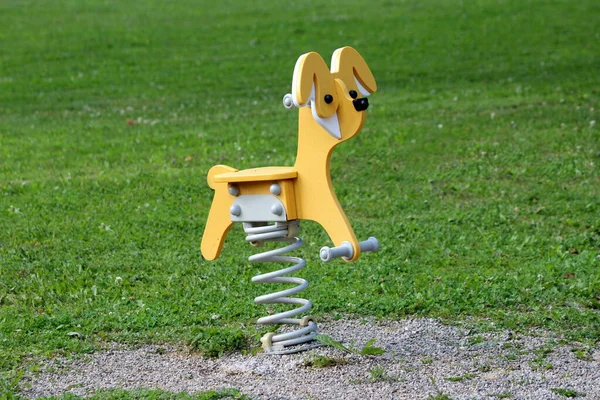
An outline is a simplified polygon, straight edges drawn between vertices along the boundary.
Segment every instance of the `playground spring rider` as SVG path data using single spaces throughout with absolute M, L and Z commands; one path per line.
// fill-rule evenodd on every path
M 368 103 L 366 96 L 376 91 L 376 81 L 361 55 L 352 47 L 342 47 L 333 53 L 330 71 L 321 56 L 313 51 L 300 56 L 295 65 L 292 84 L 292 93 L 284 96 L 283 103 L 287 109 L 299 108 L 298 148 L 294 167 L 264 167 L 239 171 L 226 165 L 217 165 L 211 168 L 207 178 L 208 184 L 215 192 L 201 244 L 202 255 L 209 260 L 215 260 L 220 255 L 225 237 L 233 222 L 242 222 L 247 235 L 246 240 L 254 246 L 273 241 L 288 243 L 284 247 L 250 256 L 249 260 L 255 262 L 292 263 L 292 266 L 253 277 L 251 282 L 294 284 L 298 286 L 258 297 L 254 301 L 260 304 L 277 303 L 299 305 L 295 309 L 274 314 L 258 319 L 259 324 L 289 324 L 299 326 L 295 331 L 284 333 L 268 333 L 261 340 L 266 353 L 282 354 L 303 350 L 316 334 L 317 325 L 310 317 L 293 318 L 308 311 L 313 306 L 309 300 L 291 297 L 309 286 L 305 279 L 285 276 L 303 268 L 307 264 L 304 259 L 283 255 L 302 246 L 303 242 L 298 236 L 300 219 L 317 221 L 323 226 L 336 247 L 322 247 L 320 257 L 324 262 L 340 256 L 347 261 L 356 261 L 362 252 L 377 251 L 379 242 L 373 237 L 359 242 L 334 192 L 330 174 L 330 160 L 334 146 L 357 135 L 365 120 Z

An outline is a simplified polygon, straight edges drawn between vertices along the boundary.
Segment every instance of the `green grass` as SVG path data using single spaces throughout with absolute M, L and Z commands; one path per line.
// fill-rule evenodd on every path
M 566 398 L 573 398 L 581 396 L 585 396 L 585 394 L 583 394 L 571 389 L 557 388 L 552 388 L 551 391 L 565 397 Z
M 112 389 L 110 390 L 100 390 L 93 395 L 85 398 L 93 400 L 126 400 L 133 399 L 162 400 L 216 400 L 220 399 L 237 400 L 250 400 L 250 398 L 242 394 L 238 390 L 232 389 L 227 389 L 216 391 L 210 391 L 193 394 L 188 394 L 183 392 L 179 393 L 174 393 L 161 390 L 141 389 L 133 390 L 129 391 L 120 389 Z M 45 399 L 76 400 L 84 399 L 83 397 L 66 394 L 59 397 L 49 397 Z
M 398 379 L 398 378 L 390 376 L 388 372 L 380 365 L 378 365 L 368 371 L 370 376 L 369 377 L 369 381 L 373 383 L 374 382 L 390 382 Z
M 438 392 L 436 395 L 429 395 L 427 399 L 428 400 L 453 400 L 452 398 L 445 394 L 441 393 Z
M 207 327 L 205 328 L 199 328 L 190 343 L 192 349 L 198 351 L 207 357 L 219 357 L 230 351 L 245 349 L 248 347 L 247 333 L 245 333 L 239 329 L 233 329 L 213 327 Z
M 327 335 L 319 334 L 314 337 L 314 339 L 324 345 L 333 347 L 343 351 L 347 353 L 366 356 L 375 356 L 380 355 L 385 353 L 385 349 L 375 346 L 376 339 L 371 339 L 361 347 L 357 347 L 353 341 L 349 346 L 347 346 L 340 342 Z
M 334 152 L 332 171 L 336 192 L 359 237 L 378 236 L 382 252 L 364 257 L 355 264 L 318 262 L 318 249 L 330 241 L 316 223 L 302 224 L 309 267 L 302 273 L 312 284 L 304 295 L 315 303 L 314 315 L 427 316 L 514 329 L 540 328 L 554 330 L 572 340 L 595 342 L 600 334 L 600 138 L 599 134 L 600 6 L 595 0 L 581 0 L 575 8 L 567 1 L 393 1 L 348 2 L 342 9 L 330 2 L 195 2 L 41 1 L 10 0 L 0 3 L 0 375 L 0 382 L 8 382 L 25 360 L 62 353 L 94 351 L 104 341 L 205 343 L 198 332 L 213 329 L 231 338 L 208 346 L 218 352 L 255 335 L 253 320 L 266 312 L 251 300 L 267 290 L 249 282 L 259 268 L 244 261 L 254 250 L 244 242 L 240 226 L 231 231 L 219 261 L 203 261 L 198 247 L 212 196 L 205 182 L 206 171 L 217 162 L 243 168 L 264 165 L 292 165 L 296 151 L 296 113 L 283 109 L 280 98 L 289 91 L 295 58 L 306 51 L 317 50 L 327 59 L 335 48 L 352 44 L 365 57 L 379 83 L 363 133 Z
M 466 380 L 472 379 L 476 377 L 476 375 L 471 373 L 466 373 L 466 374 L 458 376 L 446 377 L 445 379 L 452 382 L 460 382 Z

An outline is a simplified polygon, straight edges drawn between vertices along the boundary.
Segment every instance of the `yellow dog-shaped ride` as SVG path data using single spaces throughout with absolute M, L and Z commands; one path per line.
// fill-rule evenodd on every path
M 291 95 L 284 96 L 284 105 L 288 108 L 299 107 L 298 148 L 294 167 L 266 167 L 242 170 L 223 165 L 216 165 L 210 169 L 207 180 L 209 185 L 215 192 L 201 244 L 202 255 L 210 261 L 219 257 L 226 235 L 233 222 L 272 222 L 302 219 L 313 220 L 322 225 L 335 245 L 344 250 L 336 256 L 342 256 L 348 261 L 357 261 L 362 251 L 376 250 L 376 243 L 359 242 L 335 194 L 330 175 L 330 158 L 335 146 L 355 136 L 361 129 L 365 120 L 368 103 L 366 96 L 376 91 L 376 81 L 362 56 L 353 47 L 342 47 L 333 53 L 330 71 L 321 55 L 312 51 L 299 57 L 294 70 Z M 329 248 L 321 249 L 321 258 L 326 260 Z

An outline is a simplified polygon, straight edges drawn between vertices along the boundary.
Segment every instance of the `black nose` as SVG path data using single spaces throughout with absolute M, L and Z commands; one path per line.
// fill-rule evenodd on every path
M 353 100 L 353 104 L 356 111 L 363 111 L 367 109 L 369 105 L 368 100 L 367 98 L 361 98 Z

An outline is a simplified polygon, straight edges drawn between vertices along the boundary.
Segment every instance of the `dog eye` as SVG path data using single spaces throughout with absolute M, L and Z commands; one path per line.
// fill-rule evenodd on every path
M 332 95 L 328 94 L 327 93 L 324 97 L 324 101 L 328 104 L 331 104 L 332 103 L 334 99 Z
M 349 93 L 349 94 L 352 99 L 356 99 L 358 97 L 358 93 L 354 90 L 350 90 Z

